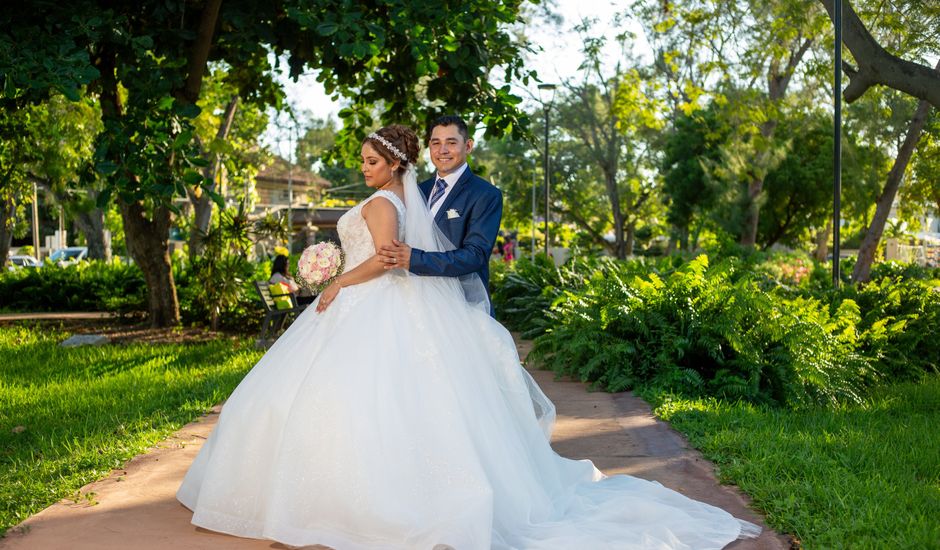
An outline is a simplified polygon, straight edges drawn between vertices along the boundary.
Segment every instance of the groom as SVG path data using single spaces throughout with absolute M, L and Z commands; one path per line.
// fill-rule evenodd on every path
M 385 269 L 403 268 L 419 275 L 458 277 L 474 273 L 478 273 L 488 294 L 488 264 L 499 230 L 502 212 L 502 192 L 493 185 L 472 173 L 467 164 L 467 157 L 474 147 L 466 124 L 459 116 L 442 116 L 431 124 L 428 145 L 432 162 L 437 170 L 435 177 L 419 184 L 436 224 L 456 249 L 448 252 L 428 252 L 412 248 L 396 239 L 392 245 L 383 246 L 378 252 L 386 262 Z

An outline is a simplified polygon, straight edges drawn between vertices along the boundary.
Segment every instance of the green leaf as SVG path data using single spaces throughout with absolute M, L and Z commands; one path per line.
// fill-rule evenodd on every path
M 192 130 L 187 130 L 177 135 L 172 144 L 173 149 L 181 149 L 192 141 L 193 135 Z
M 95 167 L 97 172 L 102 175 L 107 176 L 114 174 L 117 170 L 119 166 L 115 163 L 110 161 L 103 161 L 98 163 L 97 163 Z
M 188 170 L 184 172 L 182 177 L 183 181 L 188 185 L 196 185 L 200 184 L 205 180 L 202 174 L 196 171 L 192 170 Z
M 333 22 L 325 22 L 320 24 L 316 28 L 317 32 L 322 36 L 330 36 L 336 33 L 338 29 L 337 23 Z
M 199 156 L 190 156 L 192 157 L 187 157 L 187 161 L 193 166 L 201 168 L 205 168 L 210 166 L 211 162 L 209 160 Z
M 204 187 L 204 192 L 208 193 L 208 194 L 215 204 L 220 208 L 225 208 L 224 199 L 222 195 L 216 192 Z

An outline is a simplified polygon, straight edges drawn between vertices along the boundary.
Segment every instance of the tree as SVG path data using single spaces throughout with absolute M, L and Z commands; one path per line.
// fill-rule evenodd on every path
M 768 34 L 758 33 L 747 56 L 753 59 L 752 67 L 766 66 L 766 105 L 757 125 L 759 132 L 751 135 L 757 146 L 753 169 L 747 191 L 747 210 L 740 241 L 743 246 L 752 247 L 756 244 L 765 176 L 775 162 L 773 138 L 779 120 L 781 104 L 799 65 L 822 31 L 820 21 L 813 10 L 808 10 L 794 2 L 774 2 L 771 10 L 756 12 L 770 15 L 768 19 L 757 18 L 753 29 L 771 29 Z
M 267 53 L 286 54 L 293 76 L 307 69 L 318 69 L 327 92 L 351 98 L 350 106 L 340 113 L 346 127 L 337 141 L 346 151 L 355 148 L 373 123 L 370 106 L 383 104 L 383 121 L 425 122 L 443 109 L 474 111 L 494 136 L 506 130 L 521 135 L 525 120 L 516 108 L 519 99 L 490 80 L 490 69 L 501 66 L 507 81 L 527 77 L 518 52 L 526 47 L 505 30 L 517 17 L 521 0 L 449 6 L 431 10 L 417 0 L 396 3 L 280 0 L 266 3 L 212 0 L 199 3 L 145 1 L 125 5 L 89 0 L 64 4 L 25 1 L 7 8 L 0 16 L 0 24 L 15 31 L 0 40 L 0 86 L 6 103 L 25 104 L 55 88 L 73 96 L 86 83 L 100 103 L 104 128 L 96 144 L 97 169 L 108 182 L 100 198 L 103 204 L 115 196 L 120 207 L 129 251 L 146 275 L 151 323 L 161 327 L 179 322 L 178 302 L 167 250 L 169 228 L 175 209 L 172 198 L 186 195 L 188 186 L 199 185 L 218 202 L 219 198 L 200 170 L 209 167 L 194 139 L 193 119 L 198 115 L 203 79 L 211 60 L 232 66 L 240 98 L 278 104 Z
M 851 104 L 873 86 L 879 84 L 901 91 L 928 102 L 936 108 L 940 108 L 940 74 L 928 65 L 903 59 L 887 51 L 871 33 L 862 21 L 849 0 L 842 0 L 843 42 L 857 62 L 857 68 L 845 62 L 842 69 L 849 77 L 849 83 L 843 91 L 844 99 Z M 914 0 L 908 8 L 914 14 L 910 19 L 927 31 L 919 37 L 921 45 L 936 44 L 940 27 L 940 4 L 927 0 Z M 834 21 L 834 0 L 818 0 L 826 9 L 830 19 Z
M 935 217 L 940 216 L 940 110 L 932 109 L 926 125 L 918 144 L 916 153 L 912 162 L 908 183 L 901 190 L 903 197 L 901 204 L 920 214 L 925 212 L 933 211 Z
M 884 186 L 875 202 L 875 211 L 862 241 L 852 279 L 860 282 L 867 281 L 891 209 L 928 117 L 932 101 L 935 106 L 940 98 L 936 93 L 940 80 L 940 61 L 932 71 L 929 66 L 902 59 L 894 54 L 901 54 L 920 61 L 940 53 L 936 46 L 940 33 L 940 8 L 934 4 L 915 1 L 905 9 L 885 10 L 881 3 L 859 2 L 860 13 L 873 21 L 871 29 L 866 28 L 850 2 L 843 4 L 844 26 L 843 40 L 857 63 L 857 69 L 846 62 L 842 67 L 851 79 L 843 94 L 849 103 L 859 100 L 874 84 L 883 84 L 919 98 L 920 102 L 906 125 L 903 141 L 897 144 L 897 154 Z M 831 3 L 824 2 L 831 17 L 833 13 Z
M 653 166 L 652 151 L 642 134 L 658 129 L 661 123 L 656 116 L 658 105 L 644 90 L 645 77 L 636 69 L 625 67 L 626 45 L 629 35 L 625 33 L 617 37 L 623 56 L 615 63 L 610 76 L 604 74 L 601 52 L 606 40 L 591 35 L 591 20 L 585 20 L 576 28 L 584 42 L 584 60 L 580 68 L 583 75 L 581 82 L 564 82 L 565 92 L 557 103 L 559 125 L 574 143 L 559 141 L 559 149 L 575 154 L 559 155 L 560 171 L 567 171 L 566 182 L 557 184 L 566 200 L 554 206 L 600 243 L 606 244 L 613 255 L 621 259 L 633 253 L 635 231 L 647 205 L 651 203 L 657 181 L 646 168 Z M 574 172 L 587 175 L 579 165 L 580 159 L 592 166 L 592 179 L 600 184 L 606 199 L 607 213 L 601 216 L 585 208 L 595 202 L 574 196 L 580 192 L 591 192 L 572 185 L 582 181 L 581 177 L 572 177 Z M 602 236 L 608 228 L 613 231 L 614 243 L 608 243 Z
M 717 203 L 720 191 L 706 172 L 706 166 L 718 162 L 721 154 L 719 145 L 727 138 L 728 129 L 720 120 L 720 107 L 714 102 L 704 109 L 694 111 L 688 115 L 680 113 L 666 133 L 662 144 L 663 152 L 660 168 L 664 181 L 663 192 L 668 202 L 667 217 L 681 250 L 691 251 L 697 247 L 697 235 L 707 219 L 707 214 Z M 697 230 L 691 231 L 694 224 Z
M 226 194 L 225 189 L 221 189 L 223 175 L 230 181 L 242 181 L 242 189 L 253 190 L 253 180 L 266 156 L 258 142 L 268 122 L 264 109 L 264 102 L 256 98 L 245 101 L 240 100 L 237 83 L 232 82 L 232 72 L 226 70 L 218 63 L 212 67 L 199 103 L 200 113 L 194 121 L 196 141 L 206 165 L 202 170 L 204 184 L 187 186 L 187 192 L 193 208 L 193 217 L 189 237 L 189 254 L 191 262 L 202 253 L 203 242 L 209 230 L 215 203 L 212 197 L 213 193 Z M 281 94 L 273 89 L 270 93 L 272 98 L 279 99 Z M 249 194 L 244 192 L 231 194 L 236 196 Z M 241 202 L 247 201 L 248 197 L 240 196 Z
M 777 166 L 767 174 L 766 183 L 767 202 L 763 208 L 757 243 L 765 249 L 779 243 L 794 247 L 804 246 L 814 229 L 824 229 L 832 217 L 832 188 L 833 142 L 831 120 L 827 113 L 818 111 L 805 114 L 795 113 L 785 118 L 778 129 L 780 136 L 787 144 L 785 156 Z M 846 130 L 843 140 L 843 150 L 846 161 L 843 167 L 843 179 L 848 187 L 858 187 L 864 179 L 864 159 L 858 158 L 864 150 L 859 147 L 856 136 Z M 847 200 L 858 194 L 854 193 L 848 196 Z
M 853 282 L 865 282 L 869 280 L 871 267 L 874 261 L 875 254 L 896 196 L 910 161 L 927 121 L 931 106 L 927 100 L 920 100 L 902 144 L 899 149 L 883 190 L 876 202 L 876 210 L 868 230 L 859 249 L 858 258 L 852 274 Z
M 92 163 L 94 140 L 101 128 L 100 115 L 96 103 L 86 96 L 77 101 L 71 101 L 60 95 L 53 95 L 46 101 L 30 108 L 34 115 L 31 119 L 33 142 L 36 160 L 28 165 L 28 176 L 37 186 L 55 199 L 85 238 L 89 258 L 110 261 L 112 252 L 105 240 L 105 205 L 99 206 L 97 199 L 103 184 L 94 171 Z
M 540 155 L 541 148 L 526 140 L 515 139 L 507 136 L 499 138 L 492 138 L 476 143 L 469 162 L 475 172 L 489 178 L 503 192 L 504 202 L 502 227 L 507 228 L 532 227 L 532 194 L 533 184 L 537 185 L 537 197 L 542 197 L 540 201 L 536 198 L 538 210 L 542 213 L 544 206 L 543 174 L 537 167 L 541 168 Z M 534 125 L 543 124 L 539 119 L 541 115 L 531 115 Z
M 675 121 L 680 112 L 687 115 L 702 107 L 701 100 L 709 95 L 716 101 L 739 102 L 725 112 L 735 114 L 736 119 L 731 126 L 737 143 L 735 154 L 741 156 L 738 150 L 747 150 L 750 157 L 738 165 L 744 170 L 731 175 L 746 184 L 746 193 L 741 197 L 745 211 L 738 232 L 742 246 L 753 247 L 757 238 L 761 206 L 765 203 L 764 178 L 781 157 L 781 145 L 773 137 L 785 108 L 784 100 L 801 64 L 824 30 L 822 10 L 810 8 L 798 0 L 775 0 L 771 2 L 748 0 L 693 1 L 681 5 L 641 2 L 641 16 L 655 43 L 662 45 L 656 65 L 658 74 L 664 79 L 675 109 L 670 118 Z
M 6 264 L 12 240 L 17 212 L 25 202 L 21 197 L 31 197 L 32 193 L 25 167 L 27 163 L 36 160 L 35 152 L 32 148 L 32 128 L 29 123 L 30 113 L 29 109 L 20 109 L 12 112 L 0 111 L 0 269 Z

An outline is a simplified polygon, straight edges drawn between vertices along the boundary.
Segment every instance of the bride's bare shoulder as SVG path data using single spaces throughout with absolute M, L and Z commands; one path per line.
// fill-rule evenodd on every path
M 376 193 L 364 202 L 361 211 L 362 217 L 367 218 L 371 215 L 387 215 L 396 216 L 398 208 L 392 197 L 388 196 L 391 193 Z

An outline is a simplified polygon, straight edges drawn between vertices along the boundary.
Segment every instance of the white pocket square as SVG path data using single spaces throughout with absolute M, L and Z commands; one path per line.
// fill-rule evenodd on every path
M 458 218 L 460 217 L 460 213 L 455 209 L 450 209 L 446 211 L 447 217 L 449 219 L 453 219 Z

